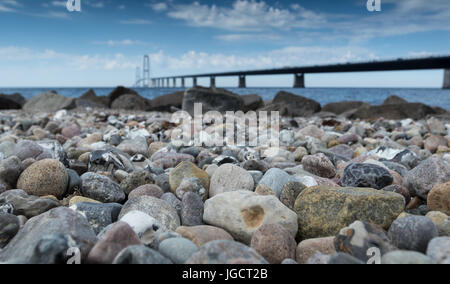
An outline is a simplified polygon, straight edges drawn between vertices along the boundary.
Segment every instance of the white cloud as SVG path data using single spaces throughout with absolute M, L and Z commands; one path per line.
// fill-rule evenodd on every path
M 0 12 L 14 12 L 18 11 L 15 9 L 23 6 L 23 5 L 17 1 L 15 0 L 0 0 Z
M 172 10 L 168 14 L 169 17 L 186 21 L 187 24 L 199 27 L 209 27 L 230 30 L 248 30 L 259 31 L 270 28 L 289 30 L 293 28 L 310 27 L 317 27 L 317 25 L 326 21 L 322 15 L 306 9 L 297 4 L 295 10 L 283 9 L 274 7 L 267 4 L 263 1 L 251 0 L 236 0 L 230 8 L 215 5 L 204 5 L 197 2 L 185 5 L 174 5 Z
M 154 11 L 159 12 L 166 11 L 168 9 L 168 5 L 164 2 L 162 2 L 160 3 L 150 4 L 150 6 Z

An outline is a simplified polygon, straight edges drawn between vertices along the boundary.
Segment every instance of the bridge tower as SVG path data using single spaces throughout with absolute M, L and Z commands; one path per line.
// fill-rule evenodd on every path
M 304 74 L 294 74 L 294 84 L 293 88 L 305 88 Z
M 444 72 L 444 83 L 443 88 L 446 89 L 450 89 L 450 69 L 445 69 Z
M 135 81 L 137 83 L 135 84 L 137 88 L 138 87 L 141 85 L 141 71 L 140 67 L 136 67 L 136 77 Z
M 239 78 L 239 83 L 238 87 L 241 88 L 246 88 L 246 76 L 244 75 L 240 75 Z
M 143 67 L 143 86 L 145 87 L 149 87 L 150 83 L 150 59 L 148 55 L 146 55 L 144 56 Z

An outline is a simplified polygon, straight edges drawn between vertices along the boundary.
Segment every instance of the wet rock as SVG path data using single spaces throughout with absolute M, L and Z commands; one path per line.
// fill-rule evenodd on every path
M 320 186 L 304 189 L 295 202 L 294 210 L 298 215 L 300 236 L 304 238 L 313 238 L 326 237 L 338 234 L 341 229 L 358 220 L 379 225 L 386 229 L 388 229 L 394 220 L 402 213 L 405 206 L 405 201 L 403 197 L 395 193 L 366 188 L 357 188 Z
M 79 248 L 81 253 L 81 259 L 83 260 L 97 241 L 95 234 L 87 219 L 80 214 L 68 208 L 60 207 L 51 210 L 27 221 L 23 228 L 19 232 L 0 253 L 0 261 L 20 260 L 20 263 L 30 263 L 36 246 L 42 238 L 48 235 L 57 234 L 69 235 L 74 242 L 74 246 Z
M 267 264 L 267 261 L 256 252 L 252 249 L 240 243 L 226 240 L 216 240 L 208 243 L 201 247 L 199 251 L 193 255 L 190 259 L 186 261 L 186 264 L 257 264 Z
M 310 258 L 319 253 L 326 255 L 331 255 L 336 253 L 334 242 L 334 237 L 327 237 L 325 238 L 307 239 L 298 244 L 296 251 L 296 259 L 298 263 L 302 264 L 306 264 Z
M 411 250 L 420 252 L 424 253 L 426 252 L 429 241 L 434 238 L 439 236 L 438 230 L 431 220 L 429 218 L 421 216 L 408 216 L 403 218 L 395 220 L 391 226 L 388 233 L 389 237 L 394 245 L 403 250 Z
M 128 195 L 129 194 L 134 190 L 141 186 L 152 184 L 156 183 L 155 182 L 153 177 L 148 171 L 144 170 L 139 170 L 141 171 L 136 171 L 131 173 L 121 182 L 120 187 L 123 192 Z
M 251 241 L 251 247 L 263 257 L 271 264 L 280 264 L 283 260 L 287 258 L 291 258 L 291 259 L 295 257 L 296 243 L 294 237 L 282 226 L 278 224 L 268 224 L 260 227 L 253 235 Z
M 424 161 L 423 161 L 416 167 L 409 172 L 404 180 L 404 185 L 410 192 L 411 196 L 418 196 L 423 199 L 426 199 L 429 192 L 434 186 L 445 183 L 450 181 L 450 167 L 443 161 L 439 158 L 435 157 L 431 157 Z
M 352 163 L 345 168 L 341 181 L 342 186 L 351 187 L 365 187 L 377 189 L 381 189 L 392 184 L 393 182 L 393 176 L 385 168 L 372 164 L 368 164 Z
M 183 264 L 195 253 L 199 250 L 195 244 L 189 240 L 184 238 L 170 238 L 160 243 L 159 248 L 159 252 L 163 255 L 170 259 L 173 263 L 178 264 Z
M 280 224 L 294 236 L 295 236 L 298 227 L 296 214 L 283 205 L 275 196 L 262 196 L 250 191 L 233 191 L 217 195 L 213 198 L 206 200 L 203 218 L 205 223 L 225 229 L 237 240 L 249 244 L 253 233 L 263 225 L 268 224 Z
M 213 197 L 219 194 L 232 191 L 246 190 L 251 191 L 254 189 L 254 184 L 253 177 L 245 170 L 237 166 L 230 164 L 224 164 L 217 169 L 211 179 L 210 190 L 209 196 Z
M 125 194 L 118 184 L 113 181 L 107 177 L 96 173 L 89 172 L 81 175 L 82 183 L 82 192 L 83 196 L 99 201 L 103 203 L 122 203 L 125 199 Z
M 97 235 L 99 233 L 105 228 L 118 220 L 118 216 L 122 207 L 122 205 L 115 203 L 99 204 L 82 202 L 71 206 L 70 208 L 86 217 L 89 222 Z
M 67 190 L 68 186 L 68 174 L 63 164 L 56 160 L 50 159 L 47 159 L 36 162 L 23 171 L 18 180 L 17 185 L 20 189 L 22 189 L 29 194 L 39 196 L 53 195 L 60 199 L 63 197 Z
M 21 190 L 10 190 L 5 192 L 0 195 L 0 206 L 7 206 L 11 208 L 11 213 L 17 216 L 22 215 L 26 216 L 27 218 L 31 218 L 39 215 L 52 209 L 60 206 L 60 203 L 52 199 L 48 198 L 40 198 L 36 196 L 28 195 L 25 191 Z
M 167 202 L 163 200 L 148 196 L 142 196 L 129 200 L 125 203 L 119 216 L 119 220 L 129 212 L 134 210 L 141 211 L 156 219 L 160 226 L 160 230 L 165 231 L 175 231 L 180 225 L 180 220 L 178 215 L 175 209 Z
M 217 227 L 210 226 L 204 225 L 194 226 L 188 227 L 182 226 L 177 228 L 176 232 L 185 238 L 191 241 L 195 244 L 200 248 L 205 244 L 212 241 L 219 240 L 226 240 L 233 241 L 233 237 L 229 233 L 222 229 Z
M 117 222 L 107 231 L 105 233 L 92 249 L 89 254 L 87 258 L 87 262 L 91 264 L 112 264 L 116 256 L 124 249 L 130 246 L 136 245 L 140 245 L 141 243 L 138 237 L 133 230 L 127 223 L 123 222 Z
M 201 197 L 197 194 L 193 192 L 188 192 L 183 195 L 182 201 L 181 216 L 181 225 L 186 226 L 194 226 L 203 225 L 203 219 L 204 205 Z

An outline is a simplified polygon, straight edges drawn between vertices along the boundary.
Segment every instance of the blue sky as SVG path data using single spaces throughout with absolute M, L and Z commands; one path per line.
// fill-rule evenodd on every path
M 336 1 L 314 0 L 280 1 L 238 0 L 204 1 L 172 0 L 163 2 L 156 0 L 129 1 L 117 0 L 81 0 L 82 11 L 69 13 L 66 8 L 66 1 L 38 0 L 0 0 L 0 87 L 63 86 L 101 86 L 132 85 L 135 77 L 136 67 L 142 65 L 143 54 L 150 54 L 153 76 L 178 75 L 195 73 L 323 64 L 335 62 L 362 61 L 450 54 L 450 2 L 446 0 L 381 0 L 382 12 L 370 12 L 366 8 L 366 0 L 342 0 Z M 443 75 L 442 70 L 423 71 L 362 73 L 306 75 L 306 85 L 312 87 L 376 86 L 391 87 L 441 87 Z M 292 86 L 292 76 L 248 77 L 248 86 Z M 218 78 L 218 85 L 232 86 L 237 84 L 237 78 Z

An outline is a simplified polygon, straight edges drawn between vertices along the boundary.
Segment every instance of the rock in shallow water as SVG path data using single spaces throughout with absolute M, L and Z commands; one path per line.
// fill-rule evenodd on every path
M 299 233 L 302 238 L 312 238 L 327 237 L 331 235 L 336 235 L 343 228 L 358 220 L 381 225 L 384 229 L 388 229 L 392 223 L 403 211 L 405 204 L 404 198 L 399 194 L 366 188 L 340 188 L 325 186 L 306 188 L 297 198 L 294 208 L 298 215 L 299 225 Z
M 298 227 L 297 222 L 297 215 L 285 206 L 274 196 L 262 196 L 250 191 L 234 191 L 221 194 L 209 199 L 205 203 L 205 209 L 203 219 L 205 223 L 225 229 L 237 240 L 250 244 L 253 233 L 263 225 L 268 224 L 280 224 L 295 237 Z

